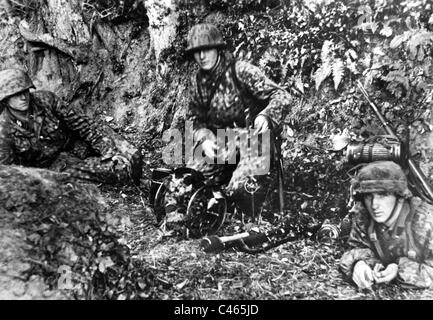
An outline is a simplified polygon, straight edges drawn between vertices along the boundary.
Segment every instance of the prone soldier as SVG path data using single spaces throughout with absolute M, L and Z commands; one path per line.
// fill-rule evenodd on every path
M 108 127 L 100 127 L 88 117 L 65 105 L 54 93 L 47 91 L 41 91 L 29 92 L 34 86 L 27 73 L 19 69 L 7 69 L 0 72 L 0 164 L 12 164 L 48 168 L 56 171 L 67 172 L 73 177 L 100 183 L 113 184 L 140 183 L 142 160 L 140 150 L 132 145 Z
M 348 241 L 351 249 L 342 256 L 339 269 L 361 289 L 370 288 L 373 284 L 388 283 L 392 281 L 396 281 L 404 286 L 419 288 L 428 288 L 433 286 L 433 236 L 432 232 L 433 224 L 433 206 L 420 198 L 413 196 L 408 188 L 407 178 L 399 165 L 390 161 L 379 161 L 370 163 L 361 169 L 351 183 L 355 202 L 354 215 L 351 232 Z

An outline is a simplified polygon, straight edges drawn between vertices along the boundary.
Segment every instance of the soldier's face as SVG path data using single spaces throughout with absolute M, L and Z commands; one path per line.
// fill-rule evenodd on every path
M 15 110 L 22 111 L 27 111 L 29 107 L 29 92 L 30 91 L 26 90 L 22 92 L 21 92 L 10 97 L 9 98 L 7 102 L 10 107 Z
M 196 61 L 202 70 L 208 71 L 212 69 L 215 65 L 218 59 L 218 50 L 214 48 L 210 48 L 212 49 L 205 49 L 194 52 L 194 57 Z
M 384 193 L 372 193 L 364 195 L 364 203 L 370 214 L 373 219 L 378 223 L 383 223 L 387 221 L 390 217 L 392 213 L 397 200 L 397 198 L 394 194 Z

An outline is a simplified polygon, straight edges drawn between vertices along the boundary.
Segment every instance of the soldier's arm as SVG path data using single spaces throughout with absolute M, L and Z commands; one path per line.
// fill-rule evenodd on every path
M 407 257 L 403 257 L 398 259 L 398 270 L 397 281 L 404 286 L 410 287 L 421 288 L 429 288 L 433 287 L 433 259 L 428 259 L 421 263 L 418 262 Z
M 68 129 L 85 141 L 97 152 L 101 155 L 105 155 L 109 153 L 112 153 L 115 148 L 114 142 L 100 130 L 95 122 L 86 115 L 78 112 L 64 103 L 52 92 L 44 92 L 37 98 L 43 99 L 45 104 L 51 106 L 54 113 L 60 120 L 64 122 Z
M 433 287 L 433 206 L 423 202 L 417 210 L 418 212 L 414 217 L 412 221 L 412 231 L 415 243 L 420 251 L 420 259 L 415 260 L 410 257 L 401 257 L 398 261 L 398 273 L 397 280 L 402 284 L 409 287 L 424 288 L 429 288 Z
M 365 262 L 372 268 L 378 263 L 380 263 L 380 260 L 375 253 L 371 246 L 368 236 L 367 230 L 369 221 L 366 214 L 361 207 L 358 207 L 356 214 L 355 212 L 354 220 L 349 238 L 348 243 L 351 248 L 350 250 L 344 253 L 340 260 L 340 269 L 347 278 L 352 278 L 353 270 L 354 267 L 357 262 L 362 260 Z
M 256 99 L 267 105 L 265 108 L 259 112 L 259 115 L 263 115 L 272 120 L 276 125 L 280 125 L 292 104 L 294 103 L 293 98 L 289 93 L 267 77 L 259 68 L 243 61 L 238 61 L 236 64 L 236 75 L 240 82 L 244 85 L 246 90 Z
M 0 164 L 8 165 L 13 163 L 14 157 L 12 145 L 10 138 L 8 135 L 7 128 L 7 124 L 2 118 L 0 114 Z
M 340 260 L 340 269 L 344 275 L 348 278 L 352 278 L 354 268 L 357 262 L 363 261 L 369 266 L 373 269 L 376 264 L 381 262 L 377 258 L 374 252 L 369 248 L 354 248 L 344 253 Z

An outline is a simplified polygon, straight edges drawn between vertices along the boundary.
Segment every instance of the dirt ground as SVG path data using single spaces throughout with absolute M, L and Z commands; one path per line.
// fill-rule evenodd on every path
M 111 188 L 99 186 L 101 194 L 95 192 L 95 198 L 87 197 L 84 189 L 76 189 L 78 197 L 65 197 L 56 202 L 57 197 L 43 191 L 41 184 L 34 182 L 28 192 L 29 198 L 23 199 L 24 193 L 15 192 L 15 202 L 24 204 L 20 210 L 10 201 L 10 211 L 1 215 L 3 226 L 0 230 L 0 288 L 0 299 L 133 299 L 182 300 L 201 299 L 214 300 L 259 299 L 273 300 L 318 299 L 340 300 L 345 299 L 433 299 L 433 290 L 409 290 L 393 285 L 380 285 L 369 291 L 360 291 L 344 280 L 338 269 L 338 263 L 344 249 L 343 243 L 319 243 L 316 239 L 303 237 L 256 255 L 230 250 L 217 254 L 206 254 L 200 246 L 200 239 L 187 239 L 165 233 L 155 226 L 155 220 L 152 210 L 148 205 L 146 188 L 140 189 L 136 187 Z M 87 277 L 93 296 L 75 295 L 70 291 L 58 291 L 55 285 L 59 277 L 57 270 L 59 263 L 68 257 L 74 261 L 82 261 L 71 265 L 77 273 Z M 97 208 L 91 206 L 94 199 L 104 199 L 104 208 L 109 208 L 104 217 L 109 227 L 105 236 L 86 217 Z M 240 221 L 231 221 L 217 235 L 230 235 L 234 233 L 233 225 Z M 91 201 L 86 210 L 72 209 L 73 203 L 82 203 Z M 44 196 L 53 199 L 50 207 L 44 207 L 39 202 Z M 78 233 L 80 224 L 91 226 L 92 233 Z M 70 245 L 84 242 L 88 244 L 86 251 L 81 252 L 78 247 Z M 125 260 L 118 260 L 120 252 L 108 249 L 114 246 L 126 254 Z M 40 233 L 47 242 L 36 242 L 35 236 Z M 43 215 L 55 215 L 58 220 L 44 220 Z M 66 247 L 74 249 L 78 254 L 65 253 Z M 22 184 L 15 183 L 17 191 L 28 181 L 23 179 Z M 76 217 L 76 221 L 68 226 L 69 217 Z M 101 263 L 111 257 L 110 264 Z M 26 176 L 36 181 L 37 176 Z M 125 252 L 121 246 L 125 246 L 129 249 Z M 8 224 L 17 226 L 9 229 Z M 105 266 L 101 271 L 101 264 Z
M 154 289 L 154 297 L 158 299 L 207 299 L 211 300 L 244 299 L 269 299 L 273 300 L 292 299 L 327 299 L 331 300 L 362 299 L 374 300 L 405 299 L 433 299 L 433 290 L 410 290 L 401 288 L 396 285 L 379 285 L 368 291 L 358 291 L 355 287 L 343 280 L 342 275 L 338 269 L 338 263 L 344 249 L 342 243 L 323 244 L 313 239 L 301 239 L 281 245 L 265 253 L 254 255 L 233 250 L 216 254 L 206 254 L 200 247 L 200 239 L 187 240 L 165 235 L 152 225 L 154 219 L 143 195 L 138 192 L 126 192 L 121 193 L 105 190 L 104 194 L 117 214 L 122 215 L 127 222 L 118 228 L 131 252 L 133 259 L 143 262 L 152 270 L 159 281 L 158 287 Z
M 155 299 L 160 300 L 187 299 L 231 300 L 236 299 L 264 299 L 268 300 L 321 299 L 337 300 L 348 299 L 433 299 L 433 290 L 409 290 L 393 285 L 380 285 L 369 291 L 359 291 L 343 279 L 337 265 L 344 250 L 344 244 L 340 242 L 325 244 L 306 236 L 256 255 L 230 250 L 217 254 L 206 254 L 200 247 L 200 239 L 187 239 L 165 233 L 155 226 L 155 218 L 147 200 L 148 184 L 145 180 L 140 188 L 133 186 L 118 188 L 102 186 L 90 186 L 84 189 L 65 186 L 47 189 L 37 172 L 47 174 L 47 179 L 54 179 L 46 172 L 3 168 L 3 190 L 0 194 L 8 199 L 6 211 L 1 215 L 0 242 L 0 288 L 0 299 Z M 55 285 L 59 277 L 57 269 L 64 259 L 71 259 L 75 271 L 91 280 L 91 296 L 81 295 L 75 296 L 69 291 L 57 291 Z M 108 225 L 106 232 L 99 229 L 89 217 L 98 210 Z M 235 234 L 234 225 L 239 225 L 239 221 L 233 220 L 218 232 L 218 236 Z M 87 242 L 86 250 L 70 245 Z M 8 182 L 14 171 L 17 178 L 15 183 Z M 67 247 L 75 250 L 77 254 L 66 254 Z M 98 198 L 104 203 L 103 210 L 97 206 Z M 151 161 L 145 168 L 154 168 L 157 164 Z M 119 249 L 123 252 L 112 251 L 111 247 Z M 16 228 L 6 227 L 13 222 Z M 147 169 L 143 176 L 150 176 Z M 86 232 L 85 225 L 92 228 Z M 127 251 L 122 250 L 122 246 L 128 247 Z M 118 257 L 126 255 L 123 261 Z M 94 195 L 85 190 L 93 190 Z M 108 259 L 110 264 L 102 263 Z
M 308 238 L 303 237 L 295 241 L 286 243 L 264 253 L 254 255 L 232 250 L 216 254 L 205 253 L 200 246 L 201 239 L 186 239 L 168 235 L 164 235 L 162 231 L 154 226 L 155 219 L 147 198 L 148 185 L 144 184 L 140 189 L 136 187 L 123 188 L 119 190 L 105 187 L 100 188 L 117 221 L 121 221 L 116 228 L 123 242 L 130 248 L 131 258 L 143 264 L 153 272 L 159 284 L 154 288 L 149 298 L 154 299 L 187 299 L 227 300 L 242 299 L 275 300 L 394 300 L 433 299 L 433 290 L 416 290 L 402 288 L 396 285 L 379 285 L 368 291 L 360 291 L 351 284 L 344 280 L 338 268 L 339 259 L 344 251 L 344 243 L 338 241 L 330 244 L 320 243 L 314 237 Z M 150 177 L 150 169 L 162 165 L 157 160 L 157 153 L 149 153 L 145 160 L 144 177 Z M 233 225 L 227 224 L 218 232 L 219 236 L 234 234 Z

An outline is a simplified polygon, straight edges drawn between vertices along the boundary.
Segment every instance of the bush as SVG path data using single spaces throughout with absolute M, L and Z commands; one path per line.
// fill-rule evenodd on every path
M 433 131 L 431 108 L 432 100 L 432 73 L 433 7 L 427 0 L 411 1 L 394 0 L 381 2 L 363 0 L 355 1 L 262 1 L 227 1 L 209 1 L 202 10 L 190 10 L 192 5 L 183 7 L 186 19 L 182 21 L 183 39 L 191 26 L 221 12 L 221 19 L 214 19 L 223 33 L 230 49 L 239 58 L 260 66 L 270 78 L 277 82 L 299 98 L 299 103 L 291 107 L 286 123 L 294 130 L 295 146 L 288 143 L 284 154 L 293 187 L 302 188 L 299 192 L 311 193 L 316 201 L 314 206 L 319 215 L 325 216 L 329 208 L 337 208 L 336 202 L 343 205 L 337 198 L 328 197 L 332 194 L 346 198 L 347 193 L 343 189 L 348 188 L 345 166 L 335 167 L 336 155 L 320 151 L 320 144 L 335 132 L 345 130 L 358 139 L 365 139 L 373 135 L 385 133 L 382 126 L 370 111 L 364 98 L 356 88 L 355 81 L 361 80 L 386 117 L 395 128 L 398 135 L 404 140 L 409 139 L 412 153 L 419 152 L 418 160 L 429 163 L 428 152 L 420 152 L 419 138 Z M 301 207 L 305 201 L 294 200 L 295 210 L 304 211 Z M 327 197 L 332 203 L 320 203 L 319 199 Z M 311 142 L 319 149 L 302 146 Z

